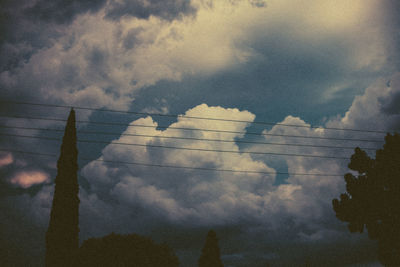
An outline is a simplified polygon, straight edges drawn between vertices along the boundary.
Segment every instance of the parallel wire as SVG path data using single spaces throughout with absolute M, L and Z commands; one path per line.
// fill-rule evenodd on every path
M 239 120 L 231 119 L 215 118 L 195 116 L 172 114 L 153 113 L 145 112 L 125 111 L 119 110 L 105 109 L 85 107 L 76 106 L 60 105 L 53 104 L 35 103 L 28 102 L 10 101 L 0 101 L 0 103 L 17 104 L 23 105 L 40 106 L 48 107 L 67 108 L 71 108 L 83 110 L 99 111 L 119 113 L 140 115 L 155 116 L 177 118 L 175 117 L 183 118 L 204 120 L 223 121 L 229 122 L 248 123 L 266 125 L 276 125 L 288 127 L 316 128 L 331 130 L 352 131 L 360 132 L 379 133 L 387 133 L 387 131 L 349 128 L 326 127 L 318 126 L 311 126 L 291 124 L 280 123 L 261 121 L 255 121 Z
M 104 162 L 108 163 L 117 164 L 135 165 L 153 167 L 168 168 L 185 169 L 196 170 L 215 171 L 224 172 L 241 173 L 264 174 L 275 174 L 284 175 L 307 176 L 317 176 L 340 177 L 344 176 L 341 174 L 329 174 L 307 173 L 300 173 L 278 172 L 265 172 L 261 171 L 241 170 L 224 169 L 210 168 L 199 167 L 179 166 L 168 165 L 154 164 L 141 163 L 137 162 L 133 162 L 115 161 L 99 159 L 82 158 L 80 159 L 86 160 Z M 25 151 L 16 150 L 0 148 L 0 151 L 13 153 L 17 153 L 35 155 L 53 157 L 57 157 L 57 155 L 55 154 L 41 153 Z
M 302 157 L 321 158 L 336 159 L 349 160 L 349 157 L 326 156 L 320 155 L 315 155 L 286 153 L 268 152 L 246 151 L 225 150 L 194 148 L 181 147 L 169 146 L 158 145 L 146 144 L 128 143 L 116 142 L 112 142 L 88 140 L 77 140 L 78 142 L 85 143 L 110 144 L 108 145 L 120 145 L 137 146 L 144 147 L 172 149 L 193 151 L 210 152 L 226 153 L 243 154 L 265 155 L 280 156 L 289 156 Z M 0 133 L 0 136 L 20 137 L 25 138 L 39 139 L 55 141 L 61 141 L 61 139 L 57 138 L 36 136 L 32 136 L 11 134 L 6 134 Z
M 289 124 L 260 121 L 252 121 L 205 117 L 190 116 L 184 115 L 140 112 L 104 109 L 84 107 L 72 107 L 76 109 L 130 114 L 191 119 L 246 123 L 269 125 L 276 125 L 288 127 L 294 127 L 315 128 L 331 130 L 352 131 L 371 133 L 386 133 L 386 131 L 359 129 L 312 126 Z M 382 140 L 361 139 L 308 136 L 277 134 L 259 133 L 240 131 L 234 131 L 210 129 L 187 128 L 183 127 L 141 125 L 111 122 L 82 121 L 78 120 L 77 123 L 83 123 L 103 125 L 110 125 L 130 127 L 140 127 L 170 129 L 226 133 L 245 134 L 249 135 L 270 136 L 293 137 L 300 138 L 319 139 L 345 141 L 350 141 L 373 142 L 382 143 Z M 79 139 L 78 142 L 89 143 L 100 143 L 116 145 L 125 145 L 184 150 L 214 152 L 265 155 L 288 156 L 322 158 L 339 159 L 351 159 L 346 157 L 327 156 L 319 155 L 310 155 L 283 153 L 267 152 L 223 150 L 167 146 L 147 144 L 141 144 L 117 142 L 110 142 L 94 140 L 85 140 Z M 214 171 L 240 173 L 273 174 L 298 175 L 309 176 L 344 176 L 341 174 L 294 173 L 284 172 L 267 172 L 244 170 L 239 170 L 208 168 L 184 166 L 178 166 L 132 162 L 116 161 L 100 159 L 80 158 L 86 160 L 118 164 L 137 165 L 153 167 Z M 350 147 L 345 147 L 318 145 L 298 144 L 246 141 L 242 140 L 224 140 L 201 138 L 185 137 L 148 135 L 140 134 L 131 134 L 104 132 L 83 131 L 78 130 L 79 133 L 113 135 L 123 135 L 143 137 L 151 137 L 190 140 L 244 143 L 289 146 L 315 147 L 345 149 L 354 149 Z M 7 103 L 38 106 L 66 108 L 71 108 L 71 106 L 9 101 L 0 101 L 0 103 Z M 0 115 L 2 117 L 25 119 L 67 122 L 67 119 L 30 117 L 22 116 Z M 35 136 L 6 134 L 0 133 L 0 135 L 7 136 L 48 140 L 55 141 L 60 141 L 62 139 L 43 136 Z M 0 148 L 0 151 L 54 157 L 58 155 L 51 154 L 5 149 Z M 61 132 L 64 130 L 58 129 L 52 129 L 11 126 L 0 125 L 1 128 L 12 128 L 32 130 L 55 131 Z M 366 150 L 375 150 L 375 148 L 362 148 Z
M 152 138 L 170 139 L 185 140 L 190 140 L 211 142 L 234 143 L 254 144 L 269 145 L 288 146 L 309 147 L 322 148 L 345 149 L 349 149 L 354 150 L 354 147 L 338 146 L 319 145 L 305 144 L 284 143 L 264 142 L 253 141 L 237 140 L 226 140 L 203 138 L 186 137 L 154 135 L 136 134 L 109 132 L 93 131 L 77 130 L 77 133 L 87 134 L 104 135 L 109 135 L 116 136 L 114 135 L 125 136 L 130 136 Z M 64 132 L 63 129 L 36 128 L 32 127 L 28 127 L 10 126 L 0 125 L 0 128 L 16 129 L 31 130 L 48 131 L 53 132 Z M 361 149 L 366 150 L 377 150 L 377 148 L 364 147 L 360 147 Z
M 282 134 L 262 133 L 239 131 L 220 130 L 214 129 L 192 128 L 181 127 L 167 126 L 157 126 L 137 124 L 131 124 L 112 122 L 86 121 L 82 120 L 78 120 L 75 122 L 82 123 L 110 126 L 123 126 L 128 127 L 151 128 L 169 129 L 180 130 L 200 131 L 209 132 L 226 133 L 239 134 L 243 134 L 261 136 L 270 136 L 289 137 L 311 139 L 331 140 L 342 141 L 351 141 L 368 142 L 383 143 L 383 140 L 373 139 L 346 138 L 324 137 L 312 136 L 290 135 Z M 55 121 L 66 122 L 66 119 L 52 118 L 34 117 L 28 116 L 24 116 L 4 115 L 0 114 L 0 117 L 22 119 L 40 120 L 51 121 Z

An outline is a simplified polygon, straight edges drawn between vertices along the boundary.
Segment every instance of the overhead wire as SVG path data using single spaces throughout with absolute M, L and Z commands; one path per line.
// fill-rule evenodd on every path
M 151 125 L 129 124 L 117 122 L 106 122 L 77 120 L 78 123 L 96 124 L 100 125 L 163 129 L 185 130 L 222 133 L 227 133 L 251 135 L 289 137 L 315 139 L 345 141 L 374 142 L 382 144 L 383 140 L 373 139 L 347 138 L 293 135 L 267 133 L 263 132 L 261 133 L 241 131 L 236 131 L 212 129 L 205 129 L 181 127 Z M 279 123 L 228 119 L 180 115 L 114 110 L 85 107 L 78 107 L 74 106 L 74 109 L 124 113 L 129 114 L 153 116 L 206 120 L 257 124 L 272 125 L 277 125 L 289 127 L 298 127 L 315 128 L 331 130 L 353 131 L 371 133 L 386 133 L 386 131 L 356 129 L 287 124 Z M 314 158 L 347 159 L 351 159 L 347 157 L 287 153 L 252 151 L 245 151 L 214 149 L 182 147 L 160 145 L 117 142 L 113 141 L 87 140 L 78 138 L 77 142 L 84 143 L 100 143 L 110 145 L 137 146 L 156 148 L 209 152 L 228 153 L 249 154 L 283 156 L 308 157 Z M 78 130 L 77 133 L 90 134 L 95 134 L 144 137 L 184 140 L 191 140 L 213 142 L 227 142 L 270 145 L 329 148 L 344 149 L 354 149 L 351 147 L 304 144 L 282 143 L 249 141 L 243 140 L 231 140 L 204 138 L 150 135 L 134 133 L 121 133 L 98 131 L 92 131 Z M 101 159 L 80 158 L 92 161 L 100 161 L 110 163 L 139 165 L 151 167 L 159 167 L 200 170 L 247 173 L 272 174 L 301 175 L 324 176 L 344 176 L 341 174 L 294 173 L 284 172 L 264 172 L 245 170 L 235 170 L 211 168 L 183 166 L 176 166 L 135 162 L 113 161 Z M 66 119 L 25 116 L 3 115 L 0 114 L 0 117 L 34 120 L 41 120 L 67 122 Z M 30 138 L 55 141 L 61 141 L 61 139 L 47 136 L 36 136 L 9 134 L 0 133 L 0 135 L 13 137 Z M 55 129 L 0 125 L 0 128 L 11 128 L 29 130 L 49 131 L 62 132 L 62 129 Z M 0 101 L 0 103 L 8 103 L 39 106 L 69 108 L 71 106 L 22 102 Z M 6 151 L 11 152 L 54 157 L 54 154 L 39 153 L 26 151 L 20 151 L 0 148 L 0 151 Z M 375 148 L 361 148 L 367 150 L 375 150 Z
M 210 152 L 224 153 L 245 154 L 263 155 L 282 156 L 306 157 L 315 158 L 339 159 L 346 160 L 351 159 L 348 157 L 329 156 L 317 155 L 302 154 L 290 153 L 266 152 L 248 151 L 224 150 L 215 149 L 195 148 L 168 146 L 161 145 L 145 144 L 130 143 L 116 142 L 98 141 L 90 140 L 78 140 L 76 141 L 83 143 L 92 143 L 114 145 L 123 145 L 155 148 L 159 148 L 172 149 L 193 151 Z M 20 137 L 25 138 L 39 139 L 55 141 L 61 141 L 61 139 L 57 138 L 48 137 L 32 136 L 12 134 L 6 134 L 0 133 L 0 136 Z
M 343 174 L 330 174 L 308 173 L 300 173 L 278 172 L 255 171 L 247 170 L 237 170 L 229 169 L 209 168 L 201 167 L 179 166 L 170 165 L 154 164 L 142 163 L 136 162 L 114 161 L 101 159 L 97 159 L 81 158 L 81 159 L 93 161 L 103 162 L 115 164 L 134 165 L 146 166 L 151 167 L 169 168 L 184 169 L 197 170 L 214 171 L 223 172 L 242 173 L 265 174 L 293 175 L 296 176 L 322 176 L 339 177 L 343 177 Z M 27 151 L 15 150 L 3 148 L 0 148 L 0 151 L 12 153 L 17 153 L 35 155 L 41 156 L 56 157 L 56 154 L 42 153 Z
M 176 114 L 172 114 L 154 113 L 146 112 L 128 111 L 108 109 L 96 108 L 86 107 L 55 104 L 34 103 L 30 102 L 13 101 L 9 101 L 1 100 L 0 103 L 17 104 L 22 105 L 41 106 L 48 107 L 67 108 L 71 108 L 83 110 L 98 111 L 119 113 L 139 115 L 154 116 L 166 117 L 175 118 L 182 118 L 204 120 L 222 121 L 231 122 L 246 123 L 266 125 L 277 125 L 287 127 L 294 127 L 313 128 L 330 130 L 353 131 L 357 132 L 380 133 L 387 133 L 387 131 L 379 130 L 348 128 L 329 127 L 306 125 L 301 125 L 281 123 L 274 122 L 260 121 L 239 120 L 235 119 L 218 118 L 206 117 L 195 116 Z
M 331 140 L 342 141 L 350 141 L 369 142 L 382 143 L 384 140 L 372 139 L 348 138 L 327 137 L 294 135 L 283 134 L 267 133 L 263 132 L 259 133 L 255 132 L 240 131 L 220 130 L 216 129 L 194 128 L 181 127 L 169 126 L 160 126 L 137 124 L 130 124 L 114 122 L 105 122 L 82 120 L 78 120 L 75 122 L 79 123 L 92 124 L 96 125 L 111 126 L 137 127 L 142 128 L 153 128 L 166 129 L 195 131 L 212 132 L 222 133 L 239 134 L 251 135 L 260 136 L 270 136 L 289 137 L 311 139 Z M 26 116 L 8 115 L 0 114 L 0 117 L 7 118 L 25 119 L 32 120 L 38 120 L 53 121 L 66 122 L 66 119 L 54 118 L 49 118 Z
M 253 141 L 239 140 L 212 139 L 208 138 L 183 137 L 175 136 L 151 135 L 141 134 L 109 132 L 81 130 L 77 130 L 77 133 L 84 134 L 104 135 L 121 136 L 145 137 L 148 138 L 172 139 L 181 140 L 189 140 L 211 142 L 234 143 L 252 144 L 269 145 L 286 146 L 309 147 L 322 148 L 345 149 L 349 149 L 354 150 L 354 147 L 338 146 L 319 145 L 307 144 L 282 143 Z M 31 130 L 43 131 L 58 132 L 63 132 L 65 131 L 62 129 L 41 128 L 29 127 L 12 126 L 0 125 L 0 128 L 14 129 Z M 366 147 L 358 147 L 364 150 L 375 150 L 378 148 Z

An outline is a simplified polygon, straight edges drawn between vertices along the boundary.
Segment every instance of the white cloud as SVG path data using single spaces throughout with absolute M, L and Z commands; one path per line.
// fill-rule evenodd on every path
M 314 225 L 318 229 L 325 226 L 318 225 L 328 213 L 332 213 L 331 204 L 332 199 L 340 194 L 344 189 L 343 177 L 339 176 L 323 176 L 327 174 L 339 175 L 345 173 L 346 160 L 340 160 L 324 158 L 324 156 L 349 157 L 353 150 L 347 150 L 315 147 L 293 146 L 274 146 L 270 150 L 279 153 L 288 153 L 292 154 L 322 156 L 321 158 L 315 157 L 282 156 L 288 168 L 289 176 L 286 181 L 288 184 L 279 185 L 271 197 L 274 199 L 278 209 L 286 211 L 280 216 L 287 217 L 292 217 L 296 224 L 301 224 Z M 320 128 L 312 128 L 300 118 L 289 116 L 279 123 L 291 125 L 300 125 L 306 127 L 288 127 L 281 125 L 276 125 L 269 131 L 265 130 L 264 133 L 315 137 L 328 137 L 327 130 Z M 264 139 L 269 142 L 297 144 L 342 146 L 341 141 L 329 141 L 322 139 L 307 139 L 295 138 L 267 135 Z M 294 175 L 303 173 L 306 174 L 324 174 L 322 175 Z M 255 150 L 251 146 L 248 150 Z M 264 161 L 269 162 L 267 157 Z
M 156 129 L 157 124 L 149 117 L 132 122 L 131 124 L 151 125 L 155 128 L 128 127 L 124 134 L 147 134 L 156 136 L 151 138 L 138 137 L 123 135 L 114 142 L 151 144 L 192 148 L 217 149 L 237 151 L 237 154 L 226 153 L 163 149 L 153 149 L 149 147 L 139 147 L 112 145 L 106 147 L 101 158 L 105 160 L 137 162 L 175 166 L 202 167 L 216 169 L 222 169 L 242 171 L 247 170 L 262 172 L 271 172 L 271 174 L 249 174 L 226 172 L 190 170 L 182 170 L 170 168 L 152 168 L 140 166 L 113 166 L 104 162 L 92 162 L 83 169 L 82 173 L 94 188 L 94 193 L 101 192 L 106 188 L 110 189 L 109 195 L 119 203 L 127 207 L 140 207 L 166 220 L 181 223 L 188 220 L 196 224 L 213 223 L 221 223 L 227 221 L 236 221 L 245 215 L 252 216 L 260 212 L 264 201 L 262 194 L 270 189 L 274 180 L 274 170 L 259 161 L 255 161 L 247 154 L 241 154 L 237 145 L 233 142 L 219 143 L 194 140 L 179 140 L 160 138 L 164 136 L 181 136 L 222 140 L 232 140 L 244 134 L 225 134 L 216 132 L 196 131 L 188 133 L 184 130 L 177 130 L 172 128 L 217 129 L 229 129 L 233 131 L 243 132 L 250 123 L 239 123 L 188 119 L 178 116 L 178 121 L 163 131 Z M 202 104 L 186 112 L 185 116 L 196 116 L 233 119 L 251 121 L 256 117 L 249 112 L 235 109 L 226 109 L 219 107 L 212 107 Z
M 344 127 L 350 128 L 350 127 L 369 130 L 376 130 L 391 131 L 393 127 L 398 121 L 398 114 L 393 114 L 385 112 L 386 105 L 387 106 L 396 104 L 391 102 L 395 100 L 395 96 L 399 94 L 400 88 L 400 73 L 396 73 L 391 76 L 393 77 L 379 78 L 376 82 L 366 89 L 365 93 L 360 96 L 356 96 L 351 107 L 340 121 L 333 121 L 328 124 L 334 126 L 340 123 Z
M 307 233 L 299 231 L 298 240 L 321 240 L 325 237 L 330 238 L 337 229 L 325 225 L 327 217 L 334 219 L 331 201 L 345 191 L 344 181 L 341 175 L 348 171 L 346 166 L 349 160 L 302 157 L 282 156 L 290 174 L 285 184 L 273 185 L 276 175 L 248 174 L 223 172 L 152 168 L 132 165 L 121 166 L 104 162 L 94 161 L 84 167 L 82 173 L 90 183 L 93 189 L 91 199 L 98 194 L 106 194 L 118 203 L 118 210 L 141 210 L 138 217 L 149 216 L 178 224 L 189 222 L 194 225 L 233 224 L 249 220 L 254 223 L 261 222 L 265 227 L 280 228 L 285 220 L 290 220 L 301 230 L 302 225 L 307 225 Z M 147 138 L 123 135 L 115 142 L 211 149 L 234 150 L 239 154 L 177 150 L 113 145 L 105 147 L 100 158 L 106 160 L 136 162 L 167 165 L 199 167 L 267 172 L 275 172 L 268 165 L 271 160 L 270 156 L 251 156 L 244 151 L 265 151 L 322 156 L 350 157 L 355 146 L 369 146 L 362 142 L 319 139 L 301 139 L 267 135 L 263 137 L 265 141 L 280 143 L 308 143 L 317 147 L 292 146 L 252 146 L 240 149 L 236 143 L 223 142 L 219 143 L 191 140 L 163 139 L 162 136 L 190 137 L 223 140 L 234 140 L 245 135 L 202 131 L 189 131 L 173 129 L 178 128 L 211 129 L 245 132 L 250 123 L 242 123 L 189 119 L 179 116 L 176 122 L 172 124 L 164 131 L 156 129 L 157 123 L 150 117 L 139 119 L 131 123 L 152 126 L 147 128 L 130 126 L 123 134 L 146 134 L 156 136 Z M 400 91 L 396 84 L 396 75 L 392 78 L 393 82 L 389 90 L 386 82 L 380 82 L 368 88 L 363 96 L 356 98 L 345 117 L 329 120 L 326 125 L 332 127 L 362 128 L 369 124 L 355 123 L 359 121 L 373 121 L 377 118 L 391 117 L 382 111 L 382 106 L 387 106 L 391 100 L 388 96 Z M 280 124 L 300 125 L 304 127 L 289 127 L 278 124 L 263 133 L 272 134 L 297 135 L 325 138 L 333 137 L 346 138 L 360 138 L 360 133 L 347 132 L 312 127 L 299 118 L 288 116 Z M 234 120 L 253 121 L 256 117 L 249 112 L 208 106 L 203 104 L 186 111 L 185 116 L 236 119 Z M 383 120 L 381 129 L 387 129 L 390 121 L 398 117 L 389 119 Z M 346 146 L 352 149 L 318 147 L 319 145 Z M 294 173 L 305 173 L 317 175 L 294 175 Z M 316 174 L 332 174 L 340 176 L 325 176 Z
M 314 227 L 314 232 L 307 238 L 314 239 L 321 239 L 326 235 L 333 235 L 325 228 L 324 221 L 328 213 L 332 215 L 331 199 L 339 197 L 345 190 L 343 177 L 311 175 L 307 176 L 297 175 L 289 175 L 286 181 L 288 184 L 279 185 L 276 190 L 271 193 L 271 198 L 279 200 L 276 208 L 285 210 L 285 216 L 293 216 L 294 220 L 299 223 L 303 222 Z M 326 123 L 326 127 L 365 129 L 387 131 L 395 130 L 394 126 L 398 127 L 398 115 L 385 112 L 384 108 L 392 104 L 394 97 L 400 94 L 399 75 L 395 73 L 391 79 L 390 87 L 386 79 L 381 79 L 366 89 L 364 94 L 355 98 L 351 106 L 345 116 L 332 119 Z M 307 127 L 288 127 L 281 125 L 276 125 L 269 131 L 265 130 L 264 133 L 273 134 L 295 135 L 328 138 L 332 137 L 341 138 L 377 139 L 383 141 L 384 133 L 371 133 L 353 132 L 314 128 L 299 118 L 288 116 L 280 124 L 286 124 L 306 126 Z M 347 167 L 349 160 L 343 160 L 320 158 L 313 158 L 284 156 L 288 168 L 289 173 L 343 174 L 349 171 Z M 340 141 L 321 139 L 305 139 L 274 136 L 264 136 L 265 140 L 271 142 L 308 144 L 316 146 L 324 145 L 355 148 L 356 146 L 380 148 L 383 143 L 372 143 L 357 141 Z M 350 149 L 311 147 L 289 147 L 275 146 L 272 151 L 277 152 L 325 156 L 348 157 L 355 151 Z M 367 150 L 374 157 L 374 151 Z M 254 150 L 255 146 L 247 149 Z M 268 163 L 270 159 L 263 159 Z M 280 199 L 283 195 L 284 199 Z

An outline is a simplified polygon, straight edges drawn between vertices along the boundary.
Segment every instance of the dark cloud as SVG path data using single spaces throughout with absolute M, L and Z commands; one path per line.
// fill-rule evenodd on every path
M 387 114 L 390 115 L 400 115 L 400 93 L 399 91 L 392 93 L 392 97 L 390 103 L 386 103 L 388 104 L 382 106 L 382 111 Z
M 391 62 L 396 66 L 397 70 L 400 70 L 400 1 L 394 0 L 385 0 L 386 7 L 385 12 L 385 23 L 386 21 L 385 27 L 386 33 L 385 37 L 389 43 L 389 49 L 391 50 L 391 54 L 389 60 Z
M 27 193 L 18 195 L 0 196 L 0 219 L 1 223 L 0 232 L 0 254 L 2 266 L 44 266 L 45 240 L 45 236 L 50 210 L 50 202 L 53 188 L 48 186 L 43 188 L 33 196 Z
M 29 1 L 23 0 L 18 0 L 14 1 L 1 1 L 0 6 L 0 72 L 11 69 L 16 67 L 25 61 L 27 61 L 31 55 L 35 52 L 37 48 L 45 46 L 47 42 L 41 37 L 45 35 L 51 35 L 52 31 L 48 29 L 46 25 L 42 25 L 42 31 L 39 31 L 39 27 L 36 23 L 32 23 L 24 14 L 24 8 L 28 5 Z
M 54 0 L 56 1 L 39 0 L 31 7 L 25 9 L 25 13 L 33 19 L 42 20 L 46 22 L 53 22 L 61 24 L 64 23 L 68 23 L 72 21 L 76 15 L 88 12 L 95 12 L 99 10 L 106 2 L 106 0 Z
M 256 7 L 265 7 L 267 6 L 267 2 L 264 0 L 250 0 L 251 5 L 255 6 Z
M 382 107 L 382 111 L 388 114 L 395 115 L 395 114 L 400 115 L 400 92 L 395 92 L 397 93 L 393 94 L 393 97 L 390 103 L 386 106 Z
M 183 15 L 194 14 L 196 10 L 191 4 L 191 0 L 150 0 L 146 1 L 142 0 L 136 0 L 132 1 L 128 0 L 122 1 L 112 1 L 107 9 L 107 17 L 114 20 L 120 18 L 124 16 L 130 16 L 137 17 L 142 19 L 146 19 L 152 16 L 156 16 L 168 20 L 172 20 Z
M 46 227 L 35 225 L 27 215 L 17 211 L 16 204 L 14 199 L 8 199 L 0 198 L 0 208 L 2 212 L 0 214 L 1 225 L 0 230 L 0 254 L 2 266 L 44 266 L 45 240 Z
M 0 2 L 0 71 L 9 70 L 13 69 L 28 61 L 32 55 L 40 49 L 52 45 L 51 41 L 63 35 L 65 30 L 68 26 L 78 15 L 88 13 L 95 13 L 105 6 L 106 0 L 59 0 L 53 1 L 39 0 L 34 2 L 27 0 L 19 0 L 13 1 L 5 0 Z M 133 1 L 110 1 L 106 11 L 107 17 L 116 20 L 125 15 L 146 19 L 151 16 L 155 16 L 168 20 L 172 20 L 181 16 L 194 14 L 196 10 L 191 4 L 190 0 L 154 0 L 148 1 L 137 0 Z M 134 38 L 131 35 L 126 44 L 129 47 L 133 47 Z
M 388 94 L 384 97 L 380 97 L 378 100 L 380 105 L 381 113 L 388 115 L 399 119 L 391 121 L 390 127 L 391 131 L 400 131 L 400 73 L 396 73 L 398 74 L 391 77 L 386 84 L 387 86 L 386 90 L 388 90 Z
M 128 33 L 126 35 L 123 41 L 124 47 L 127 49 L 131 49 L 138 45 L 142 42 L 138 37 L 138 34 L 143 31 L 143 28 L 139 27 L 131 29 L 130 29 Z

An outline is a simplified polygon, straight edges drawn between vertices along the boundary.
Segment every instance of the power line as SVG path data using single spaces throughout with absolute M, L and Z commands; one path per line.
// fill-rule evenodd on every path
M 182 166 L 165 165 L 157 164 L 151 164 L 134 162 L 114 161 L 108 160 L 98 159 L 80 158 L 86 160 L 103 162 L 115 164 L 119 164 L 136 165 L 152 167 L 170 168 L 183 169 L 199 170 L 212 171 L 224 172 L 241 173 L 264 174 L 275 174 L 284 175 L 307 176 L 321 176 L 340 177 L 344 176 L 341 174 L 329 174 L 307 173 L 300 173 L 278 172 L 264 172 L 260 171 L 242 170 L 223 169 L 213 168 Z M 0 151 L 13 153 L 17 153 L 35 155 L 53 157 L 57 157 L 57 154 L 37 153 L 38 152 L 21 151 L 8 149 L 0 148 Z
M 358 132 L 381 133 L 387 133 L 387 131 L 377 130 L 358 129 L 352 128 L 325 127 L 319 126 L 311 126 L 291 124 L 261 121 L 257 121 L 237 120 L 233 119 L 213 118 L 208 117 L 192 116 L 176 114 L 169 114 L 155 113 L 143 112 L 127 111 L 119 110 L 105 109 L 85 107 L 76 106 L 60 105 L 53 104 L 33 103 L 29 102 L 7 101 L 0 101 L 0 103 L 17 104 L 23 105 L 40 106 L 48 107 L 67 108 L 72 108 L 84 110 L 98 111 L 120 113 L 139 115 L 154 116 L 177 118 L 176 117 L 182 118 L 193 119 L 206 120 L 221 121 L 243 123 L 248 123 L 264 125 L 277 125 L 287 127 L 315 128 L 319 128 L 329 130 L 354 131 Z
M 166 126 L 157 126 L 137 124 L 131 124 L 112 122 L 86 121 L 82 120 L 77 120 L 78 123 L 83 123 L 99 125 L 112 126 L 136 127 L 143 128 L 158 128 L 162 129 L 185 130 L 196 131 L 213 132 L 222 133 L 243 134 L 261 136 L 268 136 L 289 137 L 311 139 L 331 140 L 340 141 L 350 141 L 369 142 L 382 143 L 382 140 L 374 139 L 345 138 L 325 137 L 312 136 L 292 135 L 282 134 L 262 133 L 239 131 L 219 130 L 215 129 L 193 128 L 182 127 Z M 66 122 L 66 119 L 52 118 L 34 117 L 26 116 L 4 115 L 0 114 L 0 117 L 20 119 L 40 120 L 51 121 L 55 121 Z
M 170 146 L 157 145 L 147 144 L 127 143 L 117 142 L 112 142 L 88 140 L 77 140 L 78 142 L 85 143 L 92 143 L 114 145 L 123 145 L 155 148 L 159 148 L 172 149 L 193 151 L 206 152 L 228 153 L 239 154 L 248 154 L 261 155 L 284 156 L 306 157 L 315 158 L 320 158 L 337 159 L 348 160 L 351 158 L 345 157 L 314 155 L 303 154 L 289 153 L 268 152 L 246 151 L 224 150 L 213 149 L 193 148 Z M 0 133 L 0 135 L 5 136 L 17 137 L 39 139 L 55 141 L 61 141 L 61 139 L 49 137 L 32 136 L 11 134 L 6 134 Z
M 319 145 L 305 144 L 282 143 L 266 142 L 253 141 L 237 140 L 232 140 L 201 138 L 188 137 L 166 136 L 157 135 L 135 134 L 123 133 L 109 132 L 93 131 L 77 130 L 77 133 L 88 134 L 112 135 L 113 136 L 117 135 L 124 136 L 144 137 L 149 138 L 173 139 L 180 140 L 190 140 L 211 142 L 234 143 L 254 144 L 269 145 L 287 146 L 308 147 L 322 148 L 345 149 L 349 149 L 354 150 L 354 147 L 338 146 Z M 0 128 L 18 129 L 29 130 L 51 131 L 56 132 L 63 132 L 63 129 L 59 129 L 39 128 L 28 127 L 10 126 L 0 125 Z M 364 150 L 377 150 L 377 148 L 359 147 Z

